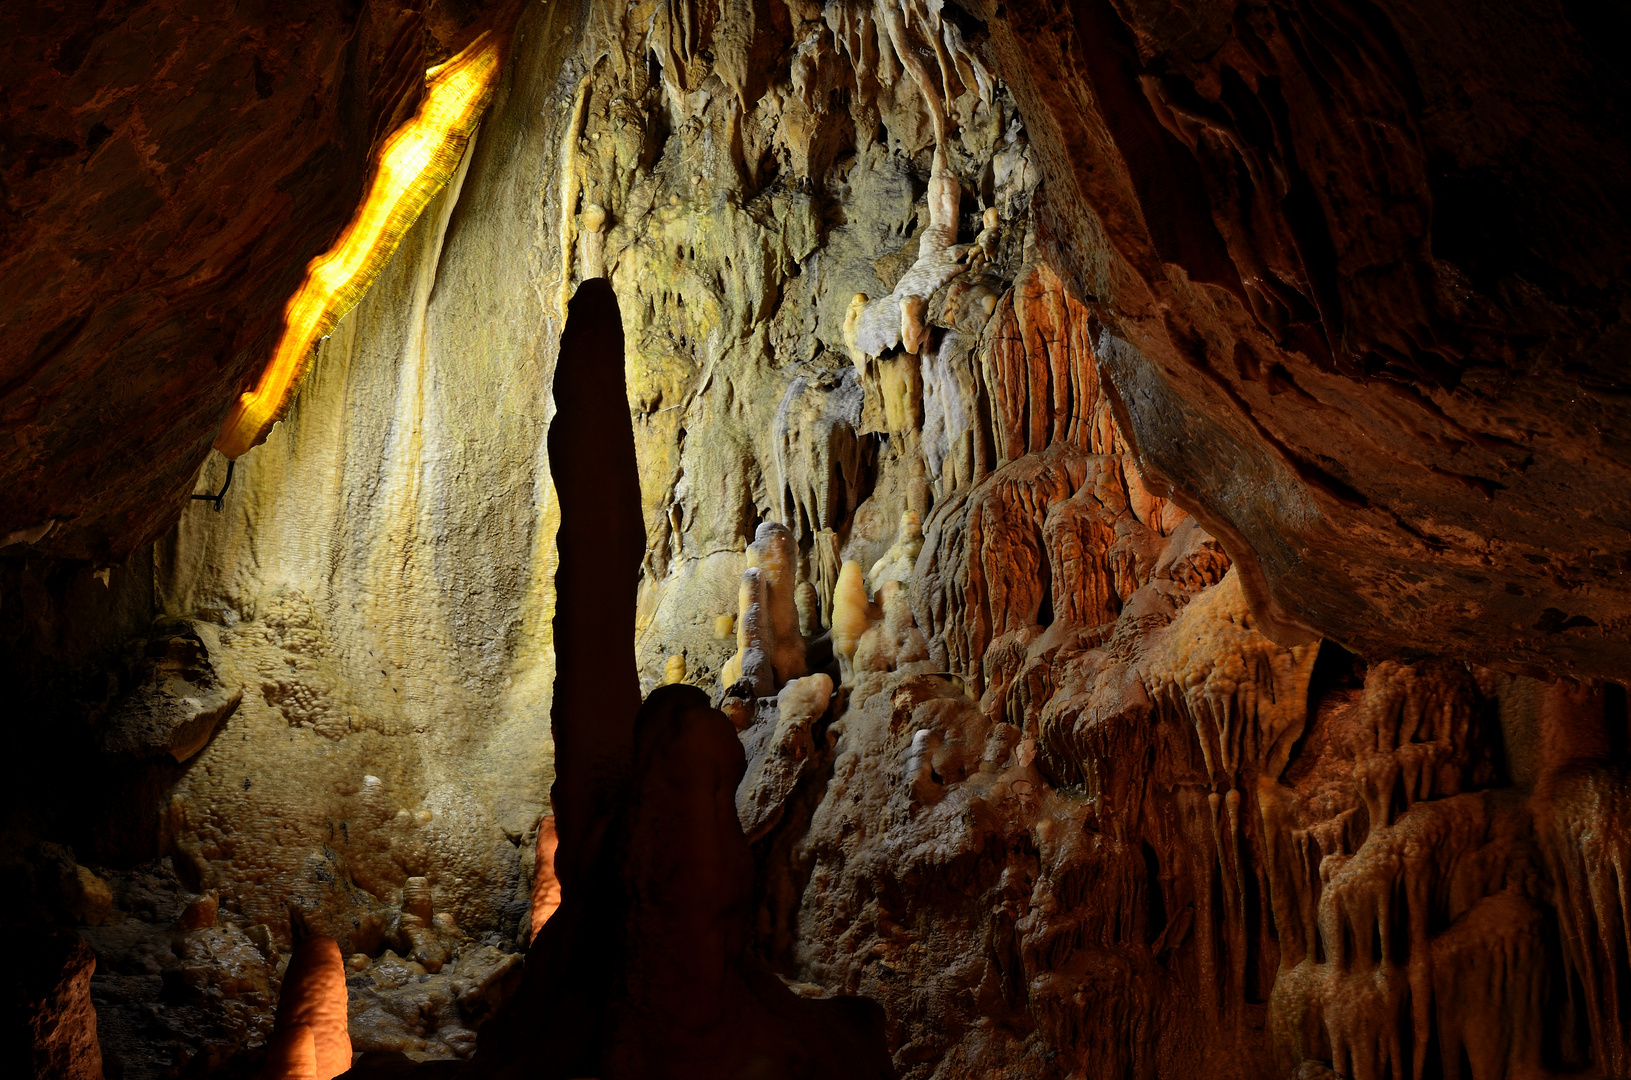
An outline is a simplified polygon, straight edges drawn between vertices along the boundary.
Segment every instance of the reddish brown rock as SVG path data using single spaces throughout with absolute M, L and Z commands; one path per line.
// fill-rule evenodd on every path
M 1535 0 L 1488 12 L 1461 1 L 1431 5 L 1204 2 L 1192 7 L 1022 0 L 983 7 L 997 68 L 1009 79 L 1049 183 L 1042 215 L 1071 284 L 1107 330 L 1099 355 L 1146 476 L 1188 508 L 1234 555 L 1264 626 L 1287 642 L 1321 633 L 1376 655 L 1417 650 L 1611 676 L 1625 671 L 1631 474 L 1623 367 L 1627 260 L 1631 258 L 1625 77 L 1603 52 L 1596 10 Z
M 552 814 L 543 818 L 539 824 L 535 852 L 535 860 L 530 897 L 530 938 L 534 939 L 560 905 L 561 889 L 554 865 L 559 839 Z
M 294 1080 L 302 1076 L 309 1060 L 314 1080 L 330 1080 L 351 1068 L 352 1048 L 348 1029 L 346 973 L 338 943 L 330 937 L 312 936 L 297 944 L 284 974 L 268 1058 L 285 1071 L 277 1076 Z
M 116 5 L 8 6 L 0 23 L 0 291 L 9 298 L 0 320 L 0 423 L 11 436 L 0 450 L 0 545 L 32 541 L 49 553 L 114 563 L 167 527 L 180 511 L 229 404 L 257 377 L 280 330 L 282 311 L 309 259 L 327 247 L 352 213 L 362 190 L 370 152 L 417 104 L 425 69 L 494 20 L 509 27 L 511 6 L 499 2 L 464 19 L 426 19 L 420 4 L 383 0 L 341 10 L 324 4 L 285 5 L 251 19 L 233 8 L 201 12 L 163 0 Z
M 67 1080 L 103 1080 L 103 1059 L 97 1039 L 97 1019 L 91 996 L 91 982 L 97 963 L 90 949 L 74 934 L 29 935 L 16 951 L 8 985 L 21 999 L 7 1002 L 9 1029 L 14 1017 L 22 1020 L 26 1030 L 6 1033 L 6 1057 L 12 1066 L 32 1071 L 32 1075 Z
M 990 388 L 997 463 L 1002 464 L 1053 445 L 1066 444 L 1086 450 L 1094 448 L 1095 406 L 1100 403 L 1097 369 L 1080 361 L 1092 355 L 1090 310 L 1070 294 L 1050 266 L 1032 264 L 1021 275 L 999 303 L 987 331 L 989 346 L 982 375 Z

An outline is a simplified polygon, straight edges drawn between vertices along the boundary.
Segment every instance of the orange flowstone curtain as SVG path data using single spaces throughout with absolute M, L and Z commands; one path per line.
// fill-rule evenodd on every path
M 264 440 L 275 422 L 284 415 L 310 362 L 314 346 L 359 301 L 425 207 L 455 171 L 496 84 L 503 57 L 501 41 L 486 31 L 455 57 L 428 71 L 425 97 L 413 118 L 386 138 L 364 201 L 333 248 L 310 263 L 304 280 L 286 307 L 283 335 L 255 390 L 242 394 L 224 423 L 215 448 L 232 460 Z

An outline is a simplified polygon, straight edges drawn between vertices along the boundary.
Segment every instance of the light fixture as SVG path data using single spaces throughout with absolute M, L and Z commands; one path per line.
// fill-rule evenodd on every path
M 504 52 L 498 38 L 489 31 L 482 34 L 456 56 L 426 72 L 426 93 L 414 117 L 391 134 L 383 143 L 364 201 L 333 247 L 310 262 L 304 279 L 286 307 L 283 334 L 255 389 L 241 395 L 225 422 L 215 448 L 232 460 L 261 442 L 286 411 L 310 363 L 315 344 L 361 299 L 415 220 L 456 169 L 496 83 Z

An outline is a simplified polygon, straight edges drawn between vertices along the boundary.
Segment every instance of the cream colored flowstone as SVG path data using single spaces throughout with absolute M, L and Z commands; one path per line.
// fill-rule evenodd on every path
M 286 413 L 311 362 L 314 347 L 367 292 L 415 221 L 456 170 L 497 80 L 504 53 L 501 41 L 486 31 L 457 56 L 426 72 L 425 96 L 414 117 L 385 140 L 364 201 L 333 248 L 310 263 L 304 280 L 286 307 L 283 334 L 255 389 L 243 394 L 224 423 L 215 447 L 232 460 L 263 441 L 271 427 Z

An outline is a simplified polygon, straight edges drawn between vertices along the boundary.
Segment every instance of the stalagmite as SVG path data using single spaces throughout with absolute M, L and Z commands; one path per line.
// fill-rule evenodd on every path
M 1001 215 L 997 208 L 989 207 L 982 214 L 982 228 L 967 252 L 966 259 L 971 270 L 979 271 L 996 258 L 1001 221 Z
M 769 639 L 767 643 L 776 686 L 805 675 L 805 644 L 801 635 L 795 595 L 797 584 L 797 557 L 792 535 L 785 525 L 775 522 L 763 522 L 756 531 L 755 539 L 748 549 L 750 565 L 758 567 L 763 575 Z
M 315 1038 L 310 1027 L 304 1024 L 292 1026 L 268 1041 L 266 1063 L 260 1076 L 265 1080 L 317 1080 L 318 1070 Z
M 437 916 L 433 908 L 431 885 L 427 878 L 420 876 L 408 877 L 403 887 L 401 902 L 401 928 L 410 945 L 409 958 L 423 966 L 427 972 L 439 972 L 449 959 L 448 950 L 438 933 Z
M 878 392 L 882 400 L 887 431 L 893 435 L 905 436 L 919 429 L 921 425 L 921 375 L 917 356 L 908 354 L 886 357 L 876 361 Z
M 1625 667 L 1624 400 L 1591 370 L 1623 335 L 1625 262 L 1524 209 L 1535 198 L 1567 219 L 1627 177 L 1570 110 L 1614 113 L 1613 86 L 1593 97 L 1585 4 L 1462 21 L 1403 5 L 1039 4 L 1036 0 L 371 4 L 362 23 L 290 0 L 302 47 L 235 31 L 225 47 L 156 0 L 133 0 L 139 16 L 104 32 L 46 4 L 71 35 L 23 30 L 1 171 L 26 258 L 0 257 L 49 283 L 9 330 L 0 469 L 18 491 L 0 576 L 0 686 L 26 688 L 14 814 L 0 849 L 20 925 L 67 924 L 85 956 L 48 974 L 35 1032 L 67 1076 L 112 1074 L 244 1072 L 269 1028 L 282 962 L 306 924 L 334 932 L 349 982 L 320 963 L 326 1014 L 301 1013 L 312 942 L 289 965 L 267 1068 L 305 1080 L 345 1067 L 333 1031 L 426 1076 L 708 1080 L 749 1076 L 1175 1080 L 1510 1080 L 1631 1075 L 1631 785 L 1623 688 L 1539 673 L 1614 675 Z M 420 99 L 422 68 L 520 12 L 495 116 L 352 317 L 327 325 L 384 248 L 327 299 L 304 287 L 276 362 L 220 437 L 230 452 L 282 410 L 323 326 L 310 379 L 214 513 L 185 496 L 221 490 L 224 460 L 196 468 L 296 280 Z M 305 167 L 255 170 L 267 137 L 204 147 L 191 111 L 276 134 Z M 1499 133 L 1539 101 L 1558 137 L 1516 156 Z M 30 237 L 61 189 L 84 194 L 75 229 Z M 1435 57 L 1488 39 L 1489 52 L 1459 81 Z M 176 85 L 112 86 L 148 59 Z M 149 651 L 184 624 L 209 647 Z M 1506 19 L 1534 40 L 1518 59 L 1495 31 Z M 190 190 L 194 172 L 255 213 Z M 370 1055 L 360 1076 L 409 1068 Z M 120 466 L 152 439 L 150 470 Z
M 924 541 L 920 516 L 916 510 L 908 509 L 901 513 L 896 539 L 887 552 L 876 561 L 866 576 L 874 592 L 881 589 L 886 582 L 906 582 L 910 580 L 918 557 L 922 550 Z
M 867 362 L 870 358 L 860 347 L 857 337 L 859 321 L 870 300 L 866 293 L 855 293 L 847 308 L 842 328 L 842 336 L 858 375 L 865 377 L 867 373 Z
M 594 839 L 605 826 L 606 803 L 624 773 L 640 693 L 633 648 L 638 576 L 647 545 L 624 371 L 624 342 L 618 302 L 609 282 L 597 277 L 581 284 L 571 302 L 553 386 L 557 409 L 548 434 L 549 459 L 561 516 L 554 625 L 557 674 L 551 706 L 557 770 L 551 798 L 560 840 L 556 864 L 566 904 L 576 876 L 593 855 Z
M 347 996 L 345 968 L 337 942 L 331 937 L 311 936 L 297 944 L 284 975 L 270 1046 L 269 1062 L 286 1071 L 276 1074 L 278 1080 L 295 1080 L 309 1075 L 317 1080 L 330 1080 L 352 1068 L 352 1046 L 347 1024 Z
M 774 638 L 764 571 L 757 567 L 750 567 L 742 573 L 739 591 L 739 614 L 737 620 L 737 636 L 738 650 L 721 671 L 721 690 L 727 694 L 738 681 L 745 680 L 751 685 L 753 696 L 764 697 L 774 692 L 775 673 L 772 658 Z
M 540 819 L 536 844 L 533 881 L 530 893 L 530 924 L 529 941 L 534 939 L 560 906 L 561 898 L 560 883 L 555 872 L 555 856 L 559 841 L 553 814 Z
M 928 660 L 928 646 L 915 624 L 910 603 L 902 582 L 891 580 L 884 583 L 878 596 L 883 618 L 869 627 L 858 642 L 850 666 L 853 671 L 857 699 L 864 701 L 878 686 L 875 676 L 899 669 L 902 664 Z
M 807 638 L 813 638 L 821 632 L 821 606 L 819 593 L 814 583 L 807 580 L 801 580 L 795 591 L 795 599 L 799 620 L 800 632 Z
M 831 624 L 834 652 L 840 657 L 845 669 L 845 684 L 850 685 L 853 678 L 852 665 L 858 643 L 878 616 L 866 593 L 863 574 L 860 565 L 853 561 L 846 561 L 841 568 L 833 595 Z
M 606 276 L 605 247 L 608 216 L 604 208 L 594 203 L 586 205 L 581 215 L 580 250 L 581 273 L 584 280 Z

